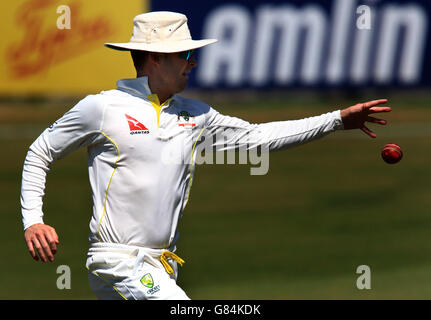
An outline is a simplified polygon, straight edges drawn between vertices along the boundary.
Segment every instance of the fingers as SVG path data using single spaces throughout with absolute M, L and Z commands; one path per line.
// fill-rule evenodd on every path
M 40 237 L 33 239 L 34 247 L 36 248 L 36 252 L 37 252 L 40 258 L 43 262 L 46 262 L 46 255 L 44 251 L 47 246 L 46 241 L 42 238 L 38 238 Z
M 39 259 L 34 249 L 33 243 L 32 240 L 26 240 L 27 246 L 30 254 L 34 260 L 38 261 Z
M 389 112 L 393 110 L 389 107 L 372 107 L 368 109 L 370 115 L 372 113 L 376 113 Z
M 364 103 L 360 103 L 345 109 L 341 110 L 340 113 L 345 129 L 360 129 L 365 133 L 372 138 L 376 138 L 376 134 L 368 128 L 365 124 L 366 122 L 382 125 L 386 125 L 388 121 L 370 116 L 370 114 L 388 112 L 392 111 L 390 107 L 384 106 L 378 106 L 386 103 L 389 101 L 386 99 L 379 99 L 377 100 L 369 101 Z
M 39 261 L 40 258 L 43 262 L 46 262 L 46 258 L 45 254 L 43 250 L 43 245 L 42 245 L 37 237 L 35 237 L 30 240 L 27 243 L 29 250 L 30 255 L 32 256 L 34 260 Z
M 49 244 L 52 252 L 54 255 L 57 251 L 57 244 L 59 244 L 58 236 L 54 228 L 52 228 L 50 229 L 49 240 Z
M 364 125 L 360 128 L 364 133 L 365 133 L 372 138 L 376 138 L 376 134 Z
M 379 100 L 375 100 L 367 102 L 363 104 L 363 107 L 368 109 L 369 108 L 373 107 L 380 104 L 384 104 L 388 102 L 388 100 L 386 99 L 377 99 Z
M 38 238 L 40 245 L 38 249 L 39 254 L 42 260 L 46 262 L 47 257 L 52 263 L 54 260 L 54 255 L 53 251 L 56 252 L 56 247 L 55 242 L 52 237 L 49 233 L 44 233 L 46 234 L 40 235 L 38 233 Z
M 57 244 L 59 244 L 58 237 L 55 231 L 55 229 L 47 225 L 35 225 L 26 230 L 25 234 L 25 238 L 29 252 L 33 259 L 37 261 L 40 259 L 44 262 L 48 260 L 52 262 L 54 261 L 54 256 L 57 251 Z
M 375 107 L 378 105 L 387 103 L 388 100 L 386 99 L 377 99 L 379 100 L 375 100 L 364 103 L 362 105 L 363 109 L 368 111 L 369 114 L 373 113 L 390 112 L 392 108 L 388 107 Z
M 387 121 L 385 120 L 369 116 L 366 119 L 366 121 L 372 123 L 376 124 L 385 125 L 387 124 Z M 376 138 L 376 134 L 374 132 L 364 125 L 360 128 L 364 133 L 365 133 L 372 138 Z
M 386 125 L 387 123 L 387 121 L 382 119 L 379 119 L 374 117 L 368 116 L 366 120 L 368 122 L 382 125 Z

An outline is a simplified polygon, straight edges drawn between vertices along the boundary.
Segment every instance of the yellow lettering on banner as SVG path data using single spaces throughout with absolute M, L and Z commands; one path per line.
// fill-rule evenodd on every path
M 131 38 L 133 17 L 149 10 L 148 0 L 128 0 L 120 3 L 116 0 L 104 0 L 103 5 L 98 1 L 72 0 L 17 0 L 13 1 L 1 1 L 0 10 L 9 13 L 0 20 L 2 39 L 0 43 L 0 94 L 88 94 L 115 87 L 116 80 L 136 76 L 130 56 L 127 52 L 117 52 L 103 46 L 104 42 L 126 42 Z

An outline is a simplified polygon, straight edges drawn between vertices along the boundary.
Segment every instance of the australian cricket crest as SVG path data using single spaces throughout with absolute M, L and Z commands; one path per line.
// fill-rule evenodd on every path
M 150 289 L 147 292 L 147 294 L 153 294 L 159 291 L 160 289 L 160 285 L 157 285 L 155 286 L 153 278 L 151 274 L 150 273 L 146 273 L 140 280 L 140 282 L 146 287 Z
M 153 278 L 152 277 L 150 273 L 146 273 L 140 280 L 143 285 L 148 288 L 153 288 L 154 284 Z
M 191 128 L 196 126 L 195 119 L 193 118 L 196 118 L 186 111 L 182 110 L 184 111 L 179 112 L 178 115 L 177 119 L 178 121 L 178 126 L 185 127 L 185 128 L 187 127 Z

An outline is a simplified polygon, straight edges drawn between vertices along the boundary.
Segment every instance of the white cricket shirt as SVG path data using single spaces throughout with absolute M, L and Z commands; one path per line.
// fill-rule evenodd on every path
M 21 202 L 24 228 L 43 221 L 43 199 L 47 172 L 53 162 L 82 146 L 88 149 L 88 167 L 93 203 L 93 211 L 90 223 L 90 242 L 107 242 L 161 249 L 175 246 L 178 237 L 177 226 L 188 199 L 193 176 L 194 161 L 199 143 L 203 138 L 218 150 L 230 150 L 242 145 L 250 147 L 262 146 L 270 151 L 278 150 L 319 138 L 332 131 L 343 128 L 339 110 L 318 116 L 299 120 L 252 124 L 237 118 L 223 115 L 204 103 L 176 95 L 160 106 L 156 95 L 150 92 L 147 76 L 140 78 L 118 80 L 116 89 L 87 96 L 39 136 L 30 147 L 23 168 Z M 210 138 L 222 136 L 214 141 Z

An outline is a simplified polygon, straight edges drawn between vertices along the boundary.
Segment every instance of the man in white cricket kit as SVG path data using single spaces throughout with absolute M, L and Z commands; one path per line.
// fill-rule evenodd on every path
M 105 43 L 108 48 L 131 51 L 137 74 L 137 78 L 119 80 L 115 89 L 87 96 L 39 136 L 30 147 L 23 167 L 21 202 L 25 239 L 31 256 L 36 260 L 53 261 L 59 242 L 55 229 L 43 222 L 43 199 L 47 173 L 52 163 L 82 146 L 88 149 L 88 164 L 93 203 L 93 212 L 91 221 L 87 265 L 91 288 L 99 299 L 190 299 L 176 283 L 178 272 L 177 265 L 185 262 L 175 254 L 178 235 L 177 226 L 189 197 L 198 142 L 201 137 L 225 136 L 223 150 L 235 149 L 242 145 L 264 148 L 272 152 L 320 138 L 337 129 L 360 129 L 372 137 L 376 135 L 363 124 L 367 122 L 385 124 L 384 120 L 371 117 L 371 113 L 390 112 L 390 107 L 376 107 L 386 103 L 385 99 L 360 104 L 318 116 L 299 120 L 252 124 L 237 118 L 223 115 L 204 103 L 176 95 L 186 88 L 188 75 L 197 64 L 192 50 L 214 43 L 218 40 L 191 40 L 186 15 L 170 12 L 152 12 L 139 15 L 134 18 L 133 34 L 129 43 Z M 166 149 L 176 157 L 175 149 L 187 157 L 180 163 L 169 163 L 160 159 L 166 155 Z

